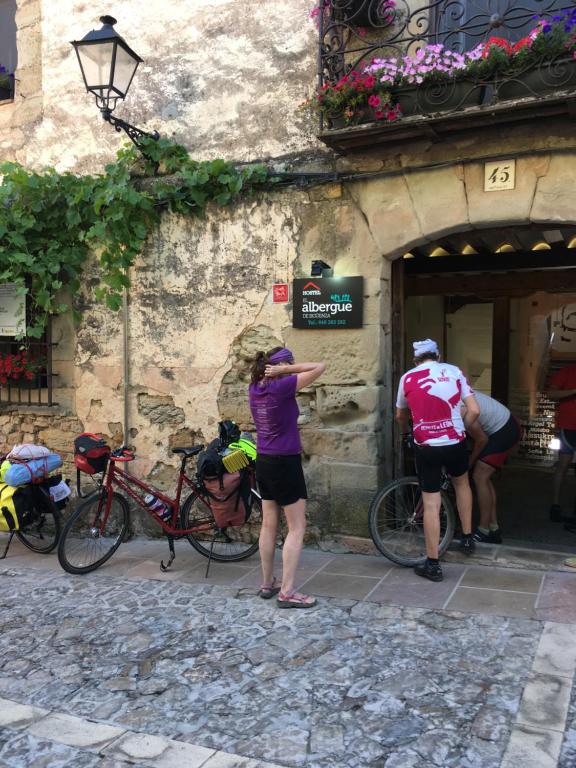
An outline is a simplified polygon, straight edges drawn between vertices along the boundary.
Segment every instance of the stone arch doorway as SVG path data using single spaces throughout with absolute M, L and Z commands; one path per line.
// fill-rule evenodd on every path
M 511 544 L 536 544 L 551 548 L 570 548 L 572 535 L 549 520 L 548 511 L 552 498 L 553 473 L 557 457 L 554 422 L 555 405 L 546 394 L 547 381 L 555 371 L 567 364 L 576 364 L 576 227 L 570 222 L 519 223 L 452 233 L 414 245 L 392 264 L 394 379 L 410 364 L 412 339 L 432 336 L 438 340 L 445 358 L 464 369 L 474 387 L 505 403 L 525 426 L 525 438 L 511 456 L 508 465 L 496 480 L 502 525 Z M 563 485 L 563 508 L 570 514 L 575 510 L 576 482 L 572 472 Z

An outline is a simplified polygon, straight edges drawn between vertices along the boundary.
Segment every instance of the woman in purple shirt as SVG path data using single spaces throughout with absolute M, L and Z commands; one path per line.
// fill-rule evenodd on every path
M 297 422 L 299 412 L 295 393 L 315 381 L 325 369 L 325 363 L 295 363 L 292 353 L 286 348 L 276 347 L 267 353 L 259 352 L 252 367 L 252 382 L 249 387 L 249 402 L 257 434 L 256 476 L 262 498 L 263 520 L 259 542 L 263 579 L 259 594 L 264 600 L 278 595 L 277 606 L 284 608 L 309 608 L 317 603 L 314 598 L 295 591 L 294 583 L 306 527 L 306 505 L 307 493 L 301 460 L 301 445 Z M 283 546 L 283 574 L 281 587 L 277 586 L 273 573 L 275 549 L 281 507 L 284 511 L 289 530 Z

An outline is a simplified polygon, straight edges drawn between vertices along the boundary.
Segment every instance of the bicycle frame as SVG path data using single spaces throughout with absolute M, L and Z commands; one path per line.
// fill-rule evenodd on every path
M 97 517 L 101 534 L 104 530 L 109 517 L 112 500 L 112 493 L 115 488 L 121 489 L 151 516 L 155 519 L 169 537 L 178 538 L 204 531 L 211 531 L 213 527 L 211 516 L 205 523 L 187 528 L 180 527 L 178 514 L 180 510 L 182 491 L 185 485 L 189 488 L 194 496 L 202 502 L 207 510 L 211 509 L 210 504 L 200 491 L 196 482 L 188 477 L 186 473 L 187 456 L 183 456 L 178 476 L 176 495 L 172 498 L 145 482 L 129 474 L 124 470 L 115 465 L 120 462 L 127 462 L 133 460 L 122 457 L 111 457 L 105 480 L 100 491 L 100 500 L 98 506 Z M 148 493 L 153 495 L 171 509 L 171 516 L 169 521 L 164 520 L 152 510 L 147 507 L 143 498 L 143 493 Z M 253 476 L 253 470 L 250 469 L 251 492 L 259 498 L 259 494 L 254 487 Z M 106 499 L 104 513 L 101 517 L 103 500 Z
M 188 486 L 194 495 L 210 510 L 209 504 L 199 491 L 197 485 L 186 473 L 186 465 L 187 457 L 183 457 L 178 477 L 176 496 L 172 498 L 145 482 L 131 475 L 117 466 L 117 462 L 126 462 L 132 460 L 121 457 L 111 457 L 105 480 L 99 493 L 101 494 L 98 509 L 99 529 L 103 532 L 107 523 L 110 512 L 113 490 L 117 488 L 122 490 L 160 524 L 165 533 L 175 538 L 181 537 L 204 530 L 210 530 L 212 526 L 210 519 L 204 524 L 185 529 L 180 527 L 178 517 L 183 486 Z M 171 509 L 171 516 L 169 521 L 164 520 L 146 506 L 143 496 L 146 492 L 155 496 Z M 102 505 L 106 499 L 103 515 L 101 517 Z

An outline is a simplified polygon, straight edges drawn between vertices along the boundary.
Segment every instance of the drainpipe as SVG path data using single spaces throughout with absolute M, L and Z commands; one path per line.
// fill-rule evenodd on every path
M 123 309 L 123 402 L 124 407 L 123 428 L 123 441 L 124 445 L 129 445 L 129 350 L 129 345 L 128 304 L 128 288 L 124 286 L 122 303 Z M 128 268 L 125 275 L 128 277 Z M 128 468 L 129 464 L 124 466 Z

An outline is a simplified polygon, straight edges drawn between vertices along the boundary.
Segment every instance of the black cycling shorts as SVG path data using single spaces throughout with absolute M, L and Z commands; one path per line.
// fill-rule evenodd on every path
M 275 501 L 278 505 L 284 507 L 292 504 L 301 499 L 307 499 L 307 491 L 300 454 L 292 455 L 273 455 L 258 454 L 256 461 L 256 477 L 260 494 L 263 500 Z
M 431 493 L 440 491 L 443 470 L 452 477 L 458 477 L 468 472 L 469 458 L 465 440 L 459 443 L 442 446 L 414 445 L 414 449 L 416 468 L 420 487 L 422 491 Z

